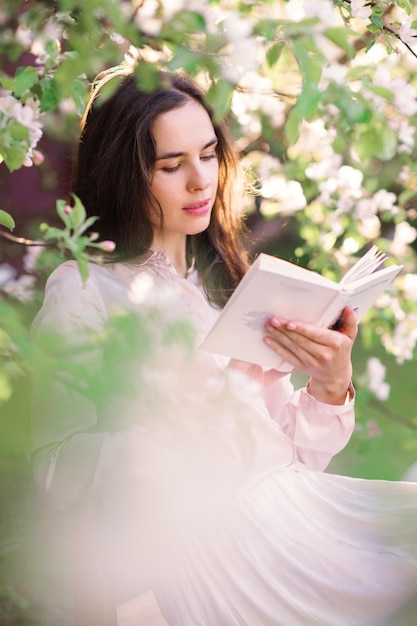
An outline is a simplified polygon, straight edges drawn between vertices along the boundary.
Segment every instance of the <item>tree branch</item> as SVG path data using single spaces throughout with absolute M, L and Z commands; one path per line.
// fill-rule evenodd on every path
M 417 430 L 417 423 L 389 408 L 382 402 L 374 398 L 370 399 L 370 405 L 377 409 L 384 415 L 390 419 L 399 423 L 408 428 L 413 430 Z
M 382 29 L 380 30 L 382 30 L 397 38 L 408 50 L 416 59 L 417 57 L 417 53 L 413 51 L 413 50 L 410 45 L 403 40 L 399 34 L 390 27 L 384 24 L 383 23 Z M 344 3 L 349 5 L 351 4 L 351 0 L 343 0 Z M 372 2 L 367 3 L 372 7 L 375 4 Z M 417 37 L 416 39 L 416 46 L 417 44 Z
M 40 240 L 33 240 L 22 237 L 17 237 L 6 231 L 0 229 L 0 236 L 12 243 L 20 245 L 29 246 L 40 246 L 45 247 L 52 246 L 55 244 L 52 242 L 47 242 Z

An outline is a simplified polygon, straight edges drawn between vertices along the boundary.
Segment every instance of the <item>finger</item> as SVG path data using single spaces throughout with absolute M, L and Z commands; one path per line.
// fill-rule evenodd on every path
M 264 341 L 281 356 L 295 365 L 312 366 L 317 366 L 323 359 L 323 357 L 327 358 L 328 354 L 332 354 L 338 347 L 342 338 L 329 331 L 323 336 L 321 332 L 316 332 L 316 328 L 311 329 L 312 336 L 308 336 L 303 332 L 300 324 L 295 329 L 288 328 L 288 324 L 284 320 L 279 328 L 267 324 L 266 329 L 268 333 Z
M 299 341 L 303 343 L 301 345 L 307 346 L 310 342 L 324 346 L 333 345 L 337 344 L 341 339 L 333 332 L 326 328 L 319 327 L 315 325 L 305 323 L 286 320 L 281 318 L 273 317 L 265 325 L 266 330 L 273 335 L 278 331 L 292 338 L 292 341 Z
M 352 341 L 356 338 L 358 331 L 358 323 L 355 311 L 350 305 L 344 309 L 342 313 L 343 319 L 343 324 L 339 331 L 348 336 Z

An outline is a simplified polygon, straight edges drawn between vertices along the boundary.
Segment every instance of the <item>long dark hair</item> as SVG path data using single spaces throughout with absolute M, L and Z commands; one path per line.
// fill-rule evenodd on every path
M 116 242 L 117 260 L 135 258 L 150 250 L 153 238 L 150 210 L 155 204 L 150 188 L 155 162 L 155 144 L 152 134 L 153 123 L 160 114 L 182 106 L 192 99 L 201 104 L 210 116 L 218 139 L 219 184 L 210 224 L 205 232 L 187 237 L 187 255 L 194 258 L 206 292 L 212 302 L 223 306 L 244 274 L 248 266 L 240 204 L 242 188 L 238 156 L 228 129 L 224 123 L 215 123 L 212 111 L 205 101 L 203 91 L 185 75 L 161 73 L 159 87 L 150 93 L 140 90 L 134 75 L 125 77 L 114 93 L 102 103 L 99 97 L 88 110 L 81 133 L 72 191 L 81 199 L 89 216 L 99 216 L 95 229 L 99 231 L 101 240 L 111 239 Z

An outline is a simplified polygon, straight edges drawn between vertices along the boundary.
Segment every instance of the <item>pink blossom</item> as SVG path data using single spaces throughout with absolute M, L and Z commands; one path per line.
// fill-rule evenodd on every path
M 116 247 L 116 245 L 114 241 L 108 240 L 106 240 L 101 242 L 99 247 L 105 252 L 110 253 L 114 251 Z

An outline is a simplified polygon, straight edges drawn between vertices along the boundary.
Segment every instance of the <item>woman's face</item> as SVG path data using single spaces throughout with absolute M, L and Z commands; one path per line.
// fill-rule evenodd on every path
M 184 242 L 186 235 L 197 234 L 205 230 L 209 225 L 212 209 L 216 196 L 218 181 L 218 163 L 216 151 L 217 139 L 213 125 L 207 112 L 198 102 L 191 100 L 181 107 L 159 115 L 153 124 L 152 131 L 156 147 L 156 161 L 150 189 L 160 204 L 163 216 L 163 227 L 161 228 L 158 215 L 155 213 L 154 230 L 154 242 L 163 239 L 165 245 L 168 240 Z

